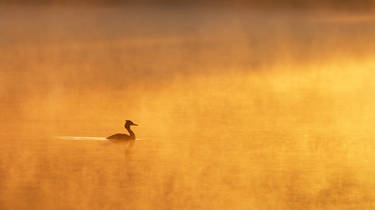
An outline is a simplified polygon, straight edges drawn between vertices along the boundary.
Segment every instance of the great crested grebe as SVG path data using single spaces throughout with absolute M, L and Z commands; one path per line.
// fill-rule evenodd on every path
M 125 129 L 129 132 L 129 135 L 125 134 L 117 133 L 106 138 L 110 140 L 120 141 L 124 141 L 135 140 L 136 138 L 136 137 L 134 133 L 130 128 L 130 126 L 138 126 L 138 125 L 129 120 L 126 120 L 125 125 L 124 124 Z

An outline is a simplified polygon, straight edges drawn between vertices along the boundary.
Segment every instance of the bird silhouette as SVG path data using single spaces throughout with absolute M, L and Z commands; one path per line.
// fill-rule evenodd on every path
M 118 133 L 107 137 L 107 139 L 113 142 L 122 142 L 131 141 L 136 139 L 136 137 L 134 133 L 131 129 L 130 127 L 133 126 L 138 126 L 138 125 L 127 119 L 124 126 L 127 131 L 128 131 L 129 135 L 127 134 Z

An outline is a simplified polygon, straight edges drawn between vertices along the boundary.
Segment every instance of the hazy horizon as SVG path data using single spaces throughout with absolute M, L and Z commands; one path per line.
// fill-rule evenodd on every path
M 135 7 L 173 7 L 182 9 L 190 7 L 201 8 L 213 8 L 218 7 L 227 8 L 239 8 L 275 10 L 283 9 L 306 10 L 318 10 L 323 9 L 343 11 L 367 11 L 372 12 L 375 8 L 375 0 L 349 0 L 345 1 L 333 0 L 306 0 L 302 1 L 298 0 L 250 0 L 246 1 L 240 0 L 233 0 L 229 1 L 225 0 L 205 1 L 201 0 L 182 0 L 178 1 L 168 0 L 140 0 L 136 1 L 124 0 L 85 0 L 81 1 L 67 0 L 36 0 L 31 2 L 24 0 L 5 0 L 0 3 L 0 6 L 9 6 L 13 5 L 24 6 L 83 6 L 114 7 L 122 7 L 126 6 Z

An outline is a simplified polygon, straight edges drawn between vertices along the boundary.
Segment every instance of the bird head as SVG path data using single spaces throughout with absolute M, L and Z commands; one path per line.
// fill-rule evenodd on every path
M 138 125 L 129 120 L 126 120 L 125 125 L 125 127 L 132 126 L 138 126 Z

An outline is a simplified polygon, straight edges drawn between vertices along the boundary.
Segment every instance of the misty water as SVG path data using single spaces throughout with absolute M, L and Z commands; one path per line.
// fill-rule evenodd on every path
M 280 10 L 260 11 L 237 8 L 212 8 L 64 7 L 14 7 L 0 7 L 0 120 L 0 209 L 373 209 L 375 205 L 375 168 L 374 138 L 375 112 L 374 53 L 375 17 L 371 15 L 328 11 L 292 11 Z M 139 124 L 134 130 L 139 140 L 127 154 L 125 146 L 104 141 L 86 141 L 59 139 L 58 136 L 105 137 L 115 133 L 126 133 L 122 125 L 127 118 Z

